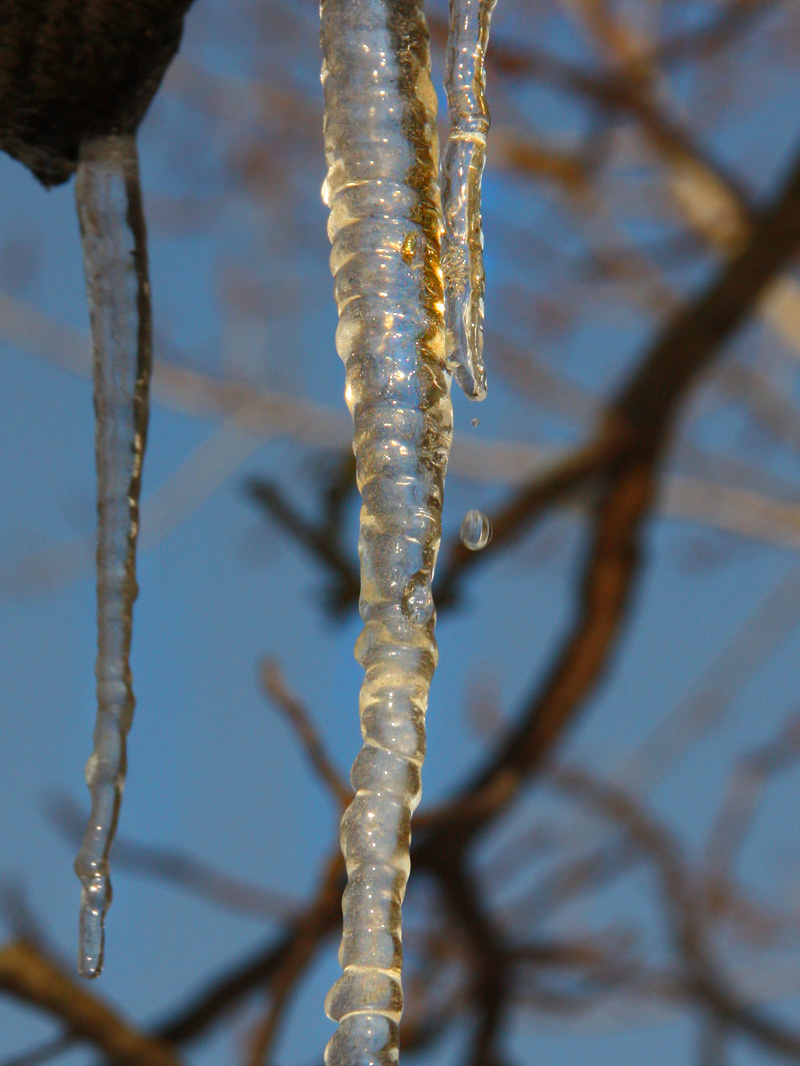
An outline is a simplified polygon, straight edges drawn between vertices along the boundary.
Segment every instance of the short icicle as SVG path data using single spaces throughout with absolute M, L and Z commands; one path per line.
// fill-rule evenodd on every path
M 483 355 L 484 280 L 481 188 L 490 119 L 486 100 L 484 61 L 495 0 L 450 0 L 450 16 L 445 79 L 449 118 L 449 134 L 442 157 L 441 178 L 444 224 L 442 259 L 445 287 L 446 350 L 448 364 L 461 388 L 470 399 L 483 400 L 486 394 L 486 374 Z
M 96 666 L 98 707 L 93 750 L 85 771 L 91 798 L 91 817 L 74 867 L 82 885 L 78 966 L 82 977 L 98 976 L 103 964 L 104 918 L 111 900 L 108 856 L 115 832 L 126 769 L 126 740 L 135 707 L 129 663 L 133 607 L 137 592 L 135 561 L 141 471 L 146 438 L 151 357 L 151 321 L 144 221 L 135 137 L 113 135 L 86 141 L 80 151 L 76 188 L 91 325 L 93 356 L 98 515 L 97 565 L 98 656 Z
M 358 486 L 362 495 L 359 547 L 362 581 L 360 608 L 365 625 L 355 651 L 366 672 L 359 702 L 364 744 L 350 775 L 356 794 L 341 823 L 341 841 L 349 879 L 343 902 L 344 926 L 339 958 L 344 972 L 327 997 L 326 1011 L 339 1025 L 324 1054 L 327 1066 L 384 1066 L 398 1062 L 398 1026 L 401 1013 L 401 906 L 409 872 L 410 820 L 420 796 L 428 691 L 437 660 L 431 582 L 440 539 L 444 480 L 452 433 L 452 411 L 444 350 L 443 287 L 440 265 L 441 207 L 437 176 L 436 98 L 430 77 L 428 38 L 421 0 L 324 0 L 321 5 L 327 177 L 322 193 L 330 211 L 331 264 L 340 319 L 335 340 L 346 369 L 346 398 L 353 417 Z

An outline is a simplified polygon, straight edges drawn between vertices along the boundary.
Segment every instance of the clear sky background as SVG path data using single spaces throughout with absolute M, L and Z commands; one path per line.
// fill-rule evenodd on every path
M 335 617 L 324 609 L 325 576 L 303 551 L 269 523 L 245 491 L 249 477 L 274 478 L 312 515 L 336 454 L 281 435 L 251 434 L 155 397 L 147 452 L 133 662 L 137 702 L 120 836 L 194 855 L 242 880 L 303 900 L 311 895 L 335 836 L 336 810 L 309 770 L 285 722 L 259 691 L 258 663 L 271 656 L 316 721 L 334 761 L 345 774 L 359 746 L 356 698 L 361 674 L 351 652 L 361 624 L 354 612 Z M 324 174 L 315 6 L 199 0 L 189 17 L 181 56 L 141 130 L 140 151 L 148 217 L 157 356 L 195 371 L 323 405 L 346 426 L 323 206 L 318 191 Z M 56 950 L 71 962 L 76 950 L 78 886 L 72 870 L 74 848 L 48 816 L 49 805 L 65 794 L 87 807 L 82 775 L 94 722 L 93 423 L 82 269 L 72 185 L 45 192 L 16 161 L 0 159 L 0 398 L 0 722 L 0 882 L 20 895 Z M 563 757 L 609 776 L 681 702 L 770 591 L 796 578 L 797 548 L 745 537 L 660 511 L 648 529 L 647 561 L 631 624 L 608 681 L 569 737 Z M 467 711 L 480 695 L 510 719 L 558 643 L 571 609 L 582 544 L 580 514 L 567 510 L 469 577 L 459 607 L 442 615 L 437 631 L 441 656 L 431 701 L 423 802 L 439 801 L 477 765 L 488 738 Z M 533 275 L 519 245 L 528 239 L 576 256 L 580 248 L 559 217 L 559 199 L 504 169 L 490 168 L 486 182 L 488 400 L 478 409 L 454 393 L 458 443 L 514 442 L 531 450 L 578 441 L 586 427 L 531 399 L 505 361 L 493 366 L 493 339 L 525 346 L 531 322 L 506 316 L 509 301 L 543 297 L 545 281 L 566 269 L 542 247 Z M 114 901 L 107 923 L 106 971 L 95 988 L 138 1023 L 156 1022 L 212 977 L 267 941 L 279 926 L 262 917 L 234 914 L 171 885 L 121 867 L 113 871 Z M 719 723 L 674 766 L 651 800 L 691 852 L 701 846 L 737 756 L 773 736 L 797 704 L 800 598 L 787 595 L 785 632 L 755 676 L 735 677 Z M 519 1063 L 665 1066 L 694 1060 L 698 1027 L 689 1015 L 649 1009 L 636 1016 L 594 1010 L 571 1021 L 530 1012 L 514 1026 L 509 1046 Z M 650 338 L 660 312 L 598 303 L 575 306 L 575 327 L 532 346 L 585 396 L 604 395 Z M 720 122 L 713 149 L 760 194 L 768 194 L 791 157 L 800 118 L 797 68 L 792 78 L 780 72 L 740 124 Z M 800 773 L 787 773 L 774 788 L 739 872 L 755 890 L 795 910 L 800 856 L 796 816 Z M 698 393 L 686 418 L 694 444 L 751 462 L 795 503 L 800 466 L 793 448 L 760 440 L 742 411 L 715 398 L 711 382 Z M 338 971 L 332 946 L 314 966 L 291 1010 L 275 1061 L 286 1065 L 318 1062 L 330 1029 L 321 1002 Z M 640 873 L 561 917 L 572 931 L 638 924 L 657 940 L 647 873 Z M 501 0 L 496 17 L 497 39 L 514 42 L 521 33 L 580 64 L 579 34 L 555 19 L 548 35 L 547 5 L 511 5 L 507 17 Z M 0 1063 L 59 1030 L 38 1014 L 0 998 Z M 452 535 L 468 507 L 490 508 L 510 490 L 499 478 L 453 476 L 449 481 L 444 524 Z M 532 89 L 519 92 L 516 105 L 536 113 L 536 133 L 568 145 L 577 121 L 563 98 Z M 506 831 L 538 818 L 570 825 L 579 840 L 599 828 L 543 787 L 517 809 Z M 186 1059 L 201 1066 L 233 1062 L 259 1012 L 259 999 L 223 1033 L 192 1048 Z M 758 978 L 788 1018 L 798 1018 L 798 944 Z M 796 354 L 771 341 L 788 401 L 797 402 Z M 460 1062 L 463 1036 L 448 1038 L 420 1062 Z M 678 279 L 688 293 L 714 270 L 714 257 L 697 262 Z M 737 1042 L 729 1062 L 749 1066 L 768 1061 L 759 1050 Z M 733 345 L 746 361 L 764 340 L 754 327 Z M 78 1048 L 57 1060 L 72 1066 L 95 1061 L 91 1051 Z M 672 90 L 690 102 L 693 85 L 676 75 Z M 627 235 L 645 239 L 645 212 Z M 355 544 L 356 505 L 347 518 Z

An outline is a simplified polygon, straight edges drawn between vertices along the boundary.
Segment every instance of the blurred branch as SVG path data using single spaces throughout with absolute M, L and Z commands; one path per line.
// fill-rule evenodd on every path
M 291 945 L 272 975 L 270 981 L 270 1006 L 264 1018 L 257 1026 L 250 1042 L 249 1066 L 265 1066 L 270 1060 L 270 1053 L 278 1036 L 280 1028 L 293 995 L 297 993 L 300 980 L 312 961 L 319 946 L 320 927 L 318 923 L 310 923 L 297 929 Z
M 785 0 L 729 0 L 706 26 L 679 33 L 656 47 L 645 61 L 660 66 L 665 66 L 693 59 L 707 60 L 719 49 L 732 43 L 745 32 L 752 29 L 753 24 L 779 7 L 785 5 Z
M 27 1052 L 3 1060 L 2 1066 L 38 1066 L 63 1053 L 73 1046 L 76 1041 L 74 1037 L 68 1035 L 56 1037 L 43 1043 Z
M 677 843 L 671 834 L 651 818 L 634 799 L 622 790 L 599 780 L 578 768 L 561 768 L 553 775 L 556 785 L 593 812 L 624 827 L 637 847 L 654 861 L 659 877 L 665 916 L 671 931 L 674 947 L 687 973 L 677 978 L 675 991 L 690 1002 L 700 1003 L 718 1024 L 747 1036 L 785 1058 L 800 1059 L 800 1034 L 750 1007 L 734 992 L 711 954 L 704 926 L 705 913 L 684 863 Z
M 258 436 L 263 440 L 286 436 L 301 444 L 343 452 L 352 445 L 352 422 L 343 402 L 340 408 L 320 404 L 291 394 L 257 388 L 238 381 L 226 381 L 164 359 L 155 359 L 152 392 L 154 402 L 192 416 L 214 420 L 224 418 L 232 426 Z M 71 373 L 88 379 L 91 373 L 89 335 L 49 319 L 33 307 L 5 293 L 0 293 L 0 337 L 19 350 L 48 361 Z M 514 480 L 527 474 L 543 457 L 542 450 L 520 443 L 479 441 L 458 433 L 448 468 L 457 476 L 490 482 Z M 158 338 L 160 348 L 164 338 Z
M 353 793 L 330 760 L 323 744 L 307 712 L 295 695 L 289 690 L 281 674 L 280 667 L 274 660 L 266 659 L 261 663 L 261 678 L 262 686 L 266 694 L 283 713 L 296 735 L 317 777 L 327 789 L 339 808 L 343 811 L 351 801 Z
M 800 567 L 795 567 L 786 575 L 782 576 L 756 606 L 752 613 L 717 653 L 687 694 L 657 725 L 635 751 L 623 758 L 614 770 L 614 778 L 619 785 L 636 791 L 655 788 L 669 769 L 706 734 L 721 722 L 725 712 L 746 687 L 751 679 L 800 622 Z
M 38 1007 L 63 1022 L 71 1036 L 87 1041 L 104 1054 L 113 1066 L 178 1066 L 179 1060 L 172 1049 L 160 1039 L 142 1034 L 133 1029 L 108 1007 L 65 975 L 32 945 L 24 941 L 17 941 L 0 950 L 0 988 L 29 1005 Z
M 593 541 L 584 570 L 579 605 L 573 627 L 545 680 L 514 727 L 474 779 L 440 815 L 441 821 L 423 847 L 434 849 L 442 844 L 441 833 L 453 847 L 456 831 L 460 845 L 465 843 L 479 827 L 507 806 L 530 773 L 540 767 L 603 672 L 625 616 L 638 571 L 641 531 L 651 503 L 655 486 L 654 467 L 656 452 L 611 471 L 609 484 L 595 511 Z
M 177 886 L 226 909 L 269 920 L 286 920 L 294 918 L 300 909 L 300 903 L 287 895 L 254 885 L 249 885 L 190 855 L 184 854 L 174 847 L 160 847 L 119 837 L 114 843 L 114 864 L 120 868 L 125 868 L 138 875 L 158 879 Z M 69 841 L 77 845 L 82 838 L 85 826 L 85 812 L 67 794 L 58 794 L 47 803 L 47 813 L 50 819 Z
M 196 1041 L 217 1024 L 226 1015 L 237 1008 L 255 989 L 270 988 L 286 966 L 295 965 L 290 960 L 297 960 L 298 943 L 302 943 L 307 954 L 303 956 L 305 966 L 325 939 L 339 927 L 341 920 L 341 899 L 344 886 L 344 864 L 338 849 L 327 864 L 315 899 L 288 925 L 283 933 L 264 948 L 235 965 L 230 971 L 211 981 L 206 988 L 177 1010 L 156 1029 L 157 1035 L 169 1044 L 180 1045 Z
M 288 500 L 277 486 L 261 479 L 253 479 L 248 482 L 248 494 L 265 509 L 271 518 L 330 572 L 335 581 L 326 598 L 333 610 L 340 610 L 358 599 L 360 588 L 360 577 L 358 569 L 345 555 L 338 532 L 331 529 L 330 515 L 320 527 L 305 519 Z
M 714 1017 L 703 1020 L 701 1024 L 698 1045 L 698 1053 L 697 1060 L 698 1066 L 725 1066 L 727 1059 L 728 1027 Z
M 511 983 L 507 949 L 500 931 L 491 918 L 474 881 L 461 860 L 452 863 L 450 854 L 442 852 L 440 862 L 428 862 L 428 869 L 438 877 L 443 893 L 455 920 L 462 928 L 470 951 L 471 985 L 471 1015 L 476 1018 L 477 1024 L 468 1061 L 471 1066 L 502 1066 L 503 1060 L 499 1046 L 503 1022 L 507 1012 Z
M 265 439 L 285 434 L 302 443 L 343 452 L 350 446 L 351 429 L 347 413 L 282 394 L 261 391 L 239 383 L 227 383 L 171 363 L 157 362 L 154 397 L 170 408 L 201 417 L 226 419 L 224 425 L 197 449 L 175 473 L 143 501 L 141 550 L 157 543 L 242 463 Z M 552 504 L 584 491 L 584 482 L 603 466 L 613 447 L 608 441 L 597 442 L 575 452 L 553 458 L 553 450 L 518 443 L 480 441 L 457 434 L 450 463 L 451 474 L 490 483 L 525 484 L 529 485 L 493 518 L 493 539 L 488 551 L 468 553 L 455 538 L 443 550 L 437 602 L 442 608 L 455 599 L 460 570 L 480 564 L 503 544 L 512 545 Z M 791 547 L 800 547 L 800 507 L 753 493 L 744 499 L 739 490 L 722 484 L 677 476 L 666 480 L 661 506 L 669 514 L 702 522 L 743 536 Z M 0 292 L 0 333 L 9 343 L 85 377 L 90 373 L 88 336 L 49 321 L 29 306 Z M 94 536 L 51 547 L 12 562 L 1 574 L 0 595 L 21 595 L 73 580 L 91 569 L 94 563 Z M 256 439 L 240 436 L 241 431 L 257 435 Z M 349 595 L 357 599 L 357 583 Z
M 750 314 L 767 283 L 788 264 L 800 245 L 800 166 L 796 163 L 786 183 L 755 229 L 748 245 L 695 300 L 678 313 L 664 328 L 623 389 L 612 402 L 594 440 L 577 451 L 544 479 L 536 479 L 492 519 L 494 534 L 492 542 L 481 552 L 468 552 L 459 544 L 451 544 L 446 554 L 441 583 L 445 601 L 456 593 L 454 587 L 462 573 L 491 558 L 500 547 L 517 538 L 550 506 L 578 488 L 586 486 L 627 457 L 657 446 L 671 421 L 677 416 L 679 403 L 697 376 L 720 352 L 724 344 Z
M 527 705 L 517 724 L 472 780 L 449 806 L 416 850 L 417 862 L 435 861 L 437 849 L 445 848 L 452 854 L 464 846 L 479 828 L 507 806 L 526 780 L 547 759 L 604 672 L 626 616 L 638 570 L 639 541 L 655 495 L 658 465 L 667 435 L 682 400 L 698 375 L 721 351 L 724 343 L 746 318 L 770 278 L 786 266 L 800 243 L 800 161 L 753 232 L 751 242 L 690 305 L 667 324 L 611 405 L 593 443 L 578 452 L 570 477 L 563 477 L 545 498 L 549 505 L 582 482 L 595 483 L 599 496 L 593 518 L 594 538 L 584 570 L 580 603 L 573 626 L 543 683 Z M 449 583 L 468 566 L 452 548 L 444 569 Z M 532 507 L 520 521 L 523 525 L 542 512 Z M 468 561 L 492 555 L 492 544 Z M 526 490 L 518 499 L 533 498 L 535 486 Z
M 795 710 L 779 732 L 772 740 L 744 756 L 739 762 L 730 778 L 720 812 L 709 834 L 706 850 L 714 878 L 721 881 L 730 876 L 734 856 L 742 844 L 754 818 L 765 788 L 779 775 L 795 768 L 800 758 L 800 713 Z

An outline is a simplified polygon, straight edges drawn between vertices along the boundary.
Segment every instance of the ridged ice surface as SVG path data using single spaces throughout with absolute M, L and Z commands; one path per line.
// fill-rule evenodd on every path
M 340 319 L 335 341 L 346 368 L 346 398 L 353 417 L 358 486 L 363 497 L 359 545 L 362 580 L 360 610 L 365 624 L 355 651 L 366 672 L 359 702 L 364 744 L 351 772 L 356 795 L 342 820 L 341 841 L 349 878 L 343 902 L 344 928 L 339 957 L 344 972 L 326 999 L 327 1013 L 340 1024 L 325 1052 L 327 1066 L 364 1066 L 398 1061 L 398 1024 L 401 1013 L 401 905 L 409 873 L 410 817 L 420 798 L 420 769 L 425 753 L 424 722 L 430 684 L 437 660 L 431 581 L 440 540 L 443 488 L 452 430 L 452 413 L 444 349 L 443 290 L 440 266 L 441 210 L 437 178 L 436 100 L 429 73 L 428 37 L 420 0 L 322 0 L 322 28 L 326 153 L 329 169 L 322 195 L 330 208 L 331 264 Z
M 446 351 L 448 363 L 463 391 L 472 399 L 481 400 L 486 396 L 486 374 L 483 355 L 483 328 L 485 283 L 481 210 L 481 189 L 490 119 L 486 101 L 484 59 L 489 36 L 490 23 L 496 0 L 451 0 L 445 83 L 448 104 L 449 134 L 442 157 L 441 181 L 444 222 L 442 258 L 445 286 Z
M 131 137 L 108 136 L 83 144 L 77 173 L 76 196 L 81 232 L 93 345 L 98 517 L 97 556 L 98 653 L 97 660 L 97 714 L 93 751 L 85 770 L 91 798 L 91 817 L 74 867 L 82 884 L 78 966 L 83 977 L 96 977 L 103 965 L 103 921 L 111 899 L 108 857 L 116 826 L 126 770 L 126 739 L 135 709 L 130 666 L 132 611 L 137 592 L 135 560 L 141 470 L 146 437 L 151 350 L 151 331 L 145 236 L 135 140 Z

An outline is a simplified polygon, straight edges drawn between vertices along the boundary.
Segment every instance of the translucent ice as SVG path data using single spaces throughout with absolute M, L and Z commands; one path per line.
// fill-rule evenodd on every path
M 364 1066 L 398 1061 L 398 1023 L 401 1012 L 401 905 L 408 877 L 411 815 L 419 800 L 428 692 L 437 659 L 431 582 L 440 539 L 444 480 L 452 432 L 452 412 L 444 347 L 443 288 L 440 260 L 442 221 L 437 174 L 436 98 L 430 78 L 428 36 L 420 0 L 322 0 L 322 25 L 325 138 L 328 173 L 322 192 L 330 210 L 331 264 L 339 313 L 337 348 L 346 368 L 346 398 L 353 417 L 357 478 L 362 500 L 359 547 L 362 581 L 360 608 L 365 625 L 355 651 L 366 672 L 359 704 L 364 745 L 351 772 L 356 796 L 342 819 L 341 840 L 349 879 L 343 902 L 344 929 L 339 958 L 344 972 L 329 994 L 325 1008 L 339 1026 L 326 1051 L 327 1066 Z
M 148 394 L 151 363 L 151 322 L 145 234 L 135 140 L 130 136 L 109 136 L 85 142 L 81 149 L 76 181 L 76 198 L 81 232 L 93 347 L 98 517 L 97 556 L 97 615 L 98 619 L 97 710 L 93 752 L 85 770 L 91 798 L 91 816 L 74 866 L 82 885 L 78 970 L 86 978 L 100 973 L 103 961 L 103 923 L 111 898 L 108 857 L 116 826 L 126 770 L 126 740 L 134 710 L 130 661 L 133 605 L 137 594 L 135 559 L 141 474 L 148 419 Z
M 491 16 L 497 0 L 451 0 L 445 83 L 449 117 L 449 134 L 442 157 L 441 180 L 444 221 L 442 260 L 445 288 L 446 350 L 448 363 L 466 396 L 480 401 L 486 394 L 486 375 L 483 356 L 484 281 L 481 188 L 490 118 L 485 95 L 484 58 L 488 42 Z

